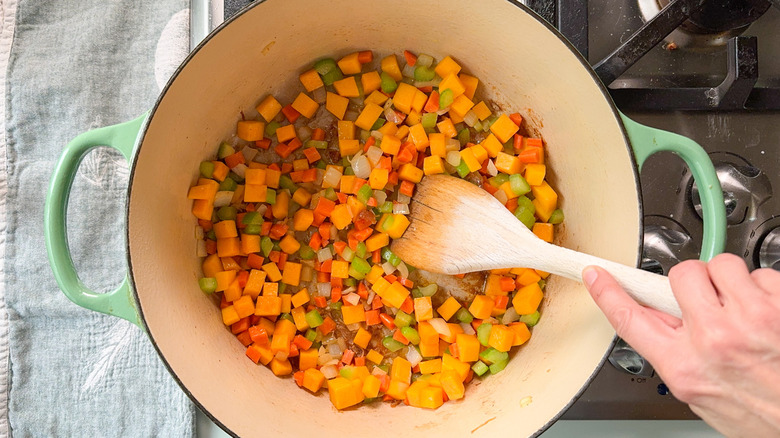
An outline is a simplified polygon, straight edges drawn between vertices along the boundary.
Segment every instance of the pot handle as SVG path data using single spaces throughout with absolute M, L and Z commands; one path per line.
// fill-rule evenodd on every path
M 708 155 L 700 145 L 693 140 L 681 135 L 643 125 L 620 113 L 624 125 L 635 155 L 640 171 L 646 159 L 652 154 L 663 151 L 671 151 L 680 156 L 687 164 L 699 189 L 703 212 L 703 236 L 700 259 L 706 261 L 724 251 L 726 235 L 726 218 L 725 205 L 722 190 L 713 165 Z
M 77 275 L 69 250 L 66 228 L 66 218 L 69 195 L 78 168 L 85 155 L 92 149 L 99 146 L 109 146 L 119 151 L 126 160 L 130 161 L 136 138 L 147 116 L 145 113 L 134 120 L 85 132 L 69 142 L 62 152 L 51 179 L 46 198 L 44 213 L 44 233 L 49 263 L 60 288 L 68 298 L 76 304 L 88 309 L 120 317 L 141 327 L 140 319 L 133 296 L 127 275 L 117 288 L 107 293 L 95 293 L 84 285 Z

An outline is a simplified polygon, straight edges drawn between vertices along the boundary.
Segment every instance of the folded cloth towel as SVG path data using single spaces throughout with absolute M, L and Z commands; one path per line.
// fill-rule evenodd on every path
M 42 229 L 44 197 L 53 168 L 64 145 L 77 135 L 91 129 L 128 120 L 151 108 L 164 82 L 188 51 L 186 36 L 189 12 L 187 0 L 0 0 L 3 33 L 0 39 L 0 67 L 5 75 L 0 160 L 0 364 L 0 411 L 7 400 L 7 416 L 1 411 L 0 437 L 10 433 L 15 436 L 166 437 L 192 436 L 195 431 L 195 409 L 168 373 L 142 330 L 123 320 L 85 310 L 70 302 L 60 291 L 48 267 Z M 109 291 L 124 278 L 124 206 L 129 172 L 123 159 L 115 151 L 100 147 L 88 154 L 78 171 L 68 209 L 68 236 L 72 257 L 81 280 L 95 291 Z

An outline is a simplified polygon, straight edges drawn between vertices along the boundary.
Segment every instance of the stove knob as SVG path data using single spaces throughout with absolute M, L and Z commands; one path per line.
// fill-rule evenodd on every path
M 609 362 L 617 369 L 630 374 L 643 377 L 652 377 L 654 372 L 651 364 L 622 339 L 619 339 L 608 357 Z
M 771 268 L 776 270 L 780 270 L 780 227 L 776 227 L 768 232 L 761 242 L 759 249 L 759 266 L 762 268 Z

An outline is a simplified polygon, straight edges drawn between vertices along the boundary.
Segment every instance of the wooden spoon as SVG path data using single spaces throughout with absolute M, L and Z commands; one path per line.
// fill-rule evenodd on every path
M 538 238 L 495 198 L 486 191 L 467 181 L 446 175 L 432 175 L 425 177 L 417 187 L 410 206 L 410 225 L 402 237 L 392 241 L 391 250 L 407 263 L 421 269 L 450 275 L 485 270 L 518 267 L 535 268 L 582 282 L 581 272 L 587 265 L 597 265 L 606 269 L 637 302 L 680 318 L 680 308 L 672 293 L 669 281 L 666 277 L 551 244 Z

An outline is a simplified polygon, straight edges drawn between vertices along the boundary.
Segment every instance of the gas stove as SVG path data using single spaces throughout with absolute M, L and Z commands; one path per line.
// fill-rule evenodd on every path
M 558 28 L 589 61 L 608 88 L 619 109 L 638 122 L 688 136 L 703 146 L 713 161 L 724 192 L 728 225 L 726 251 L 742 256 L 750 268 L 768 267 L 780 270 L 780 197 L 773 197 L 773 189 L 780 184 L 780 0 L 525 0 L 525 4 Z M 645 219 L 645 229 L 642 268 L 663 274 L 682 260 L 699 258 L 702 227 L 697 189 L 684 162 L 671 152 L 650 156 L 640 173 Z M 622 340 L 618 340 L 607 361 L 583 394 L 564 415 L 563 420 L 677 420 L 697 418 L 686 405 L 676 400 L 649 364 Z M 207 6 L 193 9 L 191 28 L 193 42 L 197 43 L 213 28 L 252 2 L 248 0 L 216 0 L 206 2 Z

